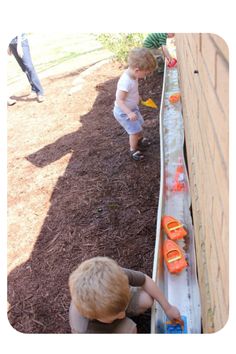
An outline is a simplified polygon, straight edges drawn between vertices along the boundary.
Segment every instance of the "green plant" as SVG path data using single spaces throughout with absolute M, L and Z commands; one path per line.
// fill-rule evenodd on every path
M 145 35 L 144 33 L 102 33 L 97 36 L 97 39 L 101 42 L 104 47 L 114 53 L 115 56 L 117 60 L 123 63 L 126 62 L 128 53 L 132 48 L 137 47 L 142 47 L 142 45 Z

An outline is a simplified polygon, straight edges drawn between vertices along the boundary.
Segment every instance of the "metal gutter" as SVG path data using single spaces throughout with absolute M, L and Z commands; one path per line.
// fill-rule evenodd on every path
M 162 123 L 164 94 L 165 90 L 166 72 L 166 63 L 165 63 L 162 92 L 162 97 L 159 116 L 159 124 L 160 146 L 160 187 L 159 194 L 158 211 L 157 216 L 156 233 L 156 237 L 154 255 L 153 268 L 152 277 L 155 283 L 157 283 L 163 292 L 164 290 L 164 285 L 161 277 L 159 273 L 162 267 L 161 242 L 160 238 L 161 232 L 161 220 L 163 200 L 163 195 L 164 173 L 164 158 L 163 143 L 163 139 L 162 130 L 163 132 Z M 157 313 L 158 309 L 157 309 L 156 302 L 152 308 L 151 315 L 151 333 L 156 333 L 156 325 L 157 317 L 159 317 Z
M 183 148 L 184 144 L 184 130 L 181 100 L 175 104 L 169 103 L 169 98 L 173 93 L 180 92 L 178 80 L 178 72 L 177 68 L 169 68 L 165 65 L 160 113 L 160 151 L 161 159 L 160 188 L 156 232 L 156 240 L 154 253 L 153 272 L 153 279 L 162 290 L 170 303 L 178 307 L 185 321 L 185 333 L 201 333 L 201 316 L 200 297 L 197 277 L 195 251 L 194 234 L 190 210 L 191 202 L 191 197 L 189 191 L 189 183 L 184 158 Z M 167 236 L 161 231 L 161 219 L 163 215 L 169 215 L 174 217 L 183 223 L 188 231 L 188 236 L 182 240 L 177 241 L 179 246 L 184 249 L 189 266 L 177 275 L 169 273 L 164 262 L 162 252 L 163 241 Z M 168 333 L 166 322 L 168 321 L 164 312 L 156 301 L 152 309 L 151 324 L 151 333 Z M 181 175 L 183 188 L 179 190 L 174 189 L 174 182 L 176 178 L 176 171 L 179 166 L 184 170 Z

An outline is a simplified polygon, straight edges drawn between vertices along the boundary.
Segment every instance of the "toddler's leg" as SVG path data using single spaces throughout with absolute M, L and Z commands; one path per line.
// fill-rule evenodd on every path
M 138 133 L 134 134 L 130 134 L 129 137 L 130 151 L 134 151 L 137 150 L 139 139 L 140 141 L 140 134 L 142 133 Z
M 153 303 L 153 299 L 148 293 L 143 290 L 141 290 L 139 294 L 139 296 L 137 300 L 137 308 L 139 313 L 137 314 L 140 314 L 144 312 L 150 308 L 152 307 Z
M 141 133 L 141 132 L 134 134 L 130 134 L 129 137 L 130 150 L 131 158 L 137 161 L 139 161 L 143 159 L 144 157 L 140 151 L 138 149 L 138 144 L 140 139 Z
M 153 303 L 153 298 L 146 292 L 140 288 L 136 287 L 131 287 L 131 299 L 129 305 L 127 309 L 127 315 L 130 316 L 135 316 L 139 315 L 143 313 L 147 310 L 152 307 Z
M 122 320 L 119 321 L 116 326 L 113 333 L 123 333 L 127 334 L 131 333 L 136 334 L 137 332 L 137 327 L 134 321 L 127 317 Z

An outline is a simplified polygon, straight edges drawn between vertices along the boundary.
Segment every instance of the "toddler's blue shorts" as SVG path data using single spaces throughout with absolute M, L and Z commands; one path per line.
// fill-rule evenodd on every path
M 132 134 L 136 134 L 142 131 L 142 126 L 144 122 L 144 120 L 140 112 L 138 107 L 137 107 L 134 109 L 132 109 L 132 112 L 135 112 L 138 118 L 137 120 L 133 121 L 132 122 L 129 118 L 119 107 L 115 106 L 113 110 L 113 112 L 114 116 L 119 123 L 125 130 L 129 135 Z

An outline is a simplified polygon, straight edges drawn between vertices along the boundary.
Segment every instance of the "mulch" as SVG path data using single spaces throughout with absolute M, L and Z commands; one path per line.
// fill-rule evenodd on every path
M 145 161 L 139 162 L 131 161 L 128 151 L 128 137 L 113 117 L 112 111 L 117 81 L 124 68 L 114 61 L 101 67 L 87 79 L 82 90 L 70 96 L 64 93 L 71 87 L 71 81 L 80 71 L 48 78 L 42 82 L 47 92 L 45 103 L 28 102 L 23 94 L 16 97 L 17 105 L 9 107 L 8 119 L 16 122 L 14 128 L 9 131 L 9 141 L 19 146 L 17 132 L 24 121 L 24 151 L 12 149 L 8 151 L 9 190 L 8 209 L 14 210 L 20 197 L 26 212 L 36 215 L 34 220 L 40 231 L 32 242 L 31 236 L 30 219 L 23 218 L 16 228 L 9 227 L 8 242 L 9 262 L 18 256 L 13 246 L 24 242 L 24 254 L 28 252 L 27 260 L 17 265 L 9 272 L 8 283 L 9 321 L 16 330 L 25 333 L 70 333 L 68 314 L 70 299 L 68 287 L 68 277 L 81 261 L 96 256 L 107 256 L 116 260 L 121 266 L 142 271 L 152 276 L 159 188 L 160 159 L 159 152 L 159 108 L 156 110 L 142 106 L 141 111 L 145 121 L 145 134 L 153 143 L 145 154 Z M 145 99 L 151 97 L 160 106 L 163 75 L 156 72 L 152 76 L 140 81 L 140 95 Z M 45 166 L 56 163 L 66 164 L 62 158 L 69 154 L 68 163 L 63 171 L 58 177 L 51 195 L 47 187 L 49 176 L 43 172 Z M 57 118 L 52 121 L 48 134 L 51 134 L 51 143 L 44 145 L 37 135 L 37 129 L 30 129 L 38 113 L 41 118 L 38 125 L 46 125 L 52 115 Z M 137 322 L 139 333 L 150 333 L 150 312 L 133 319 Z M 46 217 L 37 219 L 37 205 L 41 205 L 41 193 L 47 194 L 48 202 L 44 207 Z M 27 174 L 22 175 L 21 158 L 27 166 Z M 55 140 L 55 131 L 59 126 L 61 132 Z M 68 133 L 69 126 L 73 128 L 77 124 L 77 129 Z M 24 193 L 18 192 L 25 185 Z M 25 157 L 18 155 L 26 153 Z

